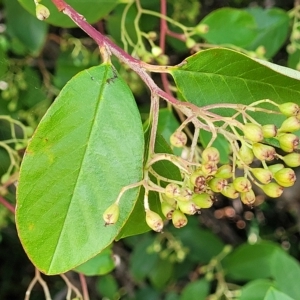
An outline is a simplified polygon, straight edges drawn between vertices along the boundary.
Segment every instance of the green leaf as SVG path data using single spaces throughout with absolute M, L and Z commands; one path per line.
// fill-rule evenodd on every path
M 254 60 L 238 52 L 221 48 L 202 51 L 186 59 L 184 64 L 170 68 L 170 72 L 174 78 L 178 89 L 186 101 L 192 102 L 200 107 L 207 105 L 214 104 L 228 103 L 249 105 L 255 101 L 263 99 L 270 99 L 277 103 L 292 102 L 298 103 L 300 96 L 300 81 L 295 78 L 300 78 L 300 73 L 294 70 L 277 66 L 271 63 Z M 255 112 L 252 116 L 261 124 L 273 124 L 280 125 L 284 118 L 278 115 Z M 232 117 L 234 111 L 230 109 L 215 109 L 211 111 L 227 117 Z M 274 107 L 266 105 L 263 107 L 274 109 Z
M 224 45 L 229 44 L 234 45 L 240 47 L 245 47 L 250 44 L 256 39 L 257 33 L 257 26 L 255 20 L 253 16 L 247 12 L 242 10 L 230 8 L 222 8 L 215 10 L 209 14 L 202 20 L 200 24 L 205 24 L 209 26 L 209 31 L 205 34 L 202 35 L 208 43 L 220 45 Z
M 270 287 L 276 286 L 276 283 L 270 280 L 266 279 L 256 279 L 258 280 L 251 281 L 247 284 L 241 289 L 241 294 L 239 298 L 239 300 L 260 300 L 264 298 L 267 292 Z
M 263 299 L 266 300 L 292 300 L 294 299 L 285 294 L 279 291 L 272 287 L 270 287 L 267 293 Z M 299 294 L 298 295 L 299 297 Z
M 112 271 L 115 267 L 115 264 L 113 258 L 113 253 L 110 247 L 104 249 L 101 253 L 97 255 L 83 264 L 75 268 L 74 270 L 87 276 L 103 275 L 108 273 Z
M 210 287 L 210 283 L 206 280 L 204 279 L 200 279 L 202 280 L 197 280 L 188 284 L 183 290 L 181 295 L 180 300 L 193 300 L 206 299 L 206 298 L 209 294 Z
M 256 50 L 260 46 L 264 46 L 265 50 L 266 50 L 265 57 L 269 58 L 273 57 L 282 46 L 286 40 L 288 36 L 289 30 L 289 24 L 290 20 L 287 12 L 283 10 L 277 8 L 265 9 L 265 10 L 260 7 L 252 7 L 246 10 L 255 18 L 257 25 L 257 30 L 258 34 L 256 38 L 247 49 L 252 50 Z
M 139 113 L 131 91 L 118 75 L 112 66 L 108 63 L 80 72 L 67 84 L 41 121 L 26 151 L 21 168 L 17 196 L 17 208 L 16 217 L 19 236 L 26 252 L 31 260 L 39 269 L 48 274 L 62 273 L 79 265 L 101 252 L 114 240 L 127 220 L 136 202 L 139 188 L 131 189 L 124 194 L 120 202 L 120 217 L 116 224 L 105 227 L 102 217 L 104 210 L 115 201 L 122 187 L 140 181 L 142 177 L 144 144 L 143 131 Z
M 109 299 L 113 300 L 120 299 L 120 294 L 118 290 L 119 290 L 118 284 L 117 280 L 110 274 L 105 276 L 100 277 L 97 283 L 97 291 L 98 289 L 100 295 L 105 299 Z
M 27 49 L 35 55 L 37 55 L 41 50 L 45 41 L 48 29 L 48 24 L 40 21 L 34 16 L 30 14 L 16 1 L 4 0 L 6 14 L 7 30 L 9 34 L 13 37 L 17 38 Z M 34 5 L 33 1 L 30 2 Z
M 0 67 L 1 65 L 0 70 L 0 79 L 2 79 L 5 75 L 7 71 L 8 67 L 8 62 L 5 51 L 0 47 Z
M 289 68 L 297 69 L 299 72 L 300 63 L 299 65 L 300 59 L 300 50 L 296 48 L 294 52 L 289 54 L 288 59 L 288 60 L 287 64 Z
M 88 23 L 94 23 L 102 18 L 108 14 L 117 4 L 119 0 L 89 0 L 88 2 L 79 0 L 68 0 L 68 4 L 73 8 L 79 13 L 84 16 Z M 42 4 L 46 6 L 50 10 L 50 14 L 49 18 L 43 21 L 55 26 L 67 28 L 77 27 L 77 25 L 67 16 L 58 10 L 51 0 L 43 0 Z M 33 0 L 18 0 L 25 9 L 35 16 L 35 5 Z

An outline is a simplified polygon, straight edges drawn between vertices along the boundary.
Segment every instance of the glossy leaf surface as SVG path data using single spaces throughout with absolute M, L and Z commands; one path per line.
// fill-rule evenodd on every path
M 124 194 L 120 203 L 120 217 L 116 224 L 105 227 L 102 215 L 105 209 L 115 201 L 122 187 L 140 181 L 142 176 L 144 144 L 143 131 L 139 113 L 130 90 L 110 64 L 104 64 L 81 72 L 72 79 L 63 89 L 40 123 L 26 151 L 21 168 L 17 197 L 17 209 L 16 216 L 19 235 L 24 248 L 32 262 L 45 273 L 50 274 L 62 273 L 79 265 L 96 255 L 109 245 L 116 237 L 131 213 L 138 196 L 138 189 L 131 189 Z

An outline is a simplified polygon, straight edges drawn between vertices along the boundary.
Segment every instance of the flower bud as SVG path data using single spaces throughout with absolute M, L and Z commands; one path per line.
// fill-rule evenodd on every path
M 271 171 L 263 168 L 252 168 L 251 171 L 252 173 L 255 177 L 257 179 L 263 184 L 266 184 L 272 181 L 273 175 Z
M 223 165 L 217 169 L 217 171 L 214 176 L 218 178 L 228 179 L 232 177 L 233 167 L 231 165 L 227 164 L 226 164 L 224 165 Z
M 212 175 L 214 175 L 217 171 L 218 168 L 216 163 L 212 161 L 207 161 L 209 162 L 204 162 L 201 167 L 201 169 L 205 176 Z
M 174 227 L 179 228 L 184 227 L 187 223 L 188 221 L 184 213 L 183 213 L 179 210 L 175 210 L 173 213 L 172 218 L 172 222 L 174 226 Z
M 266 124 L 268 125 L 264 125 L 262 126 L 263 136 L 265 138 L 272 138 L 276 136 L 277 134 L 277 127 L 273 124 Z
M 261 126 L 257 124 L 250 123 L 246 123 L 243 127 L 243 130 L 245 138 L 253 142 L 259 142 L 263 140 L 263 131 Z
M 194 193 L 192 190 L 186 187 L 184 187 L 180 189 L 180 195 L 176 197 L 175 196 L 176 200 L 183 201 L 189 201 L 191 200 Z
M 269 165 L 268 168 L 272 173 L 273 175 L 278 171 L 284 168 L 284 165 L 282 164 L 272 164 L 274 165 Z
M 290 168 L 284 168 L 278 171 L 274 174 L 274 178 L 278 184 L 284 187 L 289 187 L 293 185 L 295 183 L 296 179 L 296 175 L 294 171 Z
M 262 189 L 266 195 L 272 198 L 275 198 L 280 197 L 283 192 L 283 187 L 274 182 L 270 182 L 270 183 L 261 186 Z
M 255 202 L 256 198 L 256 197 L 253 190 L 252 189 L 247 192 L 242 192 L 240 195 L 241 200 L 244 204 L 248 205 L 252 205 Z
M 242 177 L 238 177 L 234 179 L 233 184 L 234 188 L 239 192 L 245 192 L 243 193 L 250 191 L 252 189 L 252 185 L 248 178 Z
M 196 206 L 196 207 L 200 209 L 203 208 L 210 208 L 213 204 L 213 196 L 206 193 L 201 193 L 203 194 L 198 194 L 193 196 L 192 200 Z
M 283 160 L 286 165 L 290 167 L 299 167 L 300 165 L 300 153 L 294 153 L 296 152 L 288 154 L 283 157 Z
M 155 212 L 148 209 L 147 211 L 146 209 L 146 222 L 149 227 L 153 230 L 157 232 L 161 232 L 163 228 L 163 221 L 161 217 Z
M 170 141 L 171 145 L 175 147 L 179 147 L 180 148 L 185 146 L 187 142 L 187 137 L 185 133 L 181 131 L 175 131 L 170 137 Z
M 229 183 L 221 192 L 224 196 L 231 199 L 235 199 L 239 196 L 239 192 L 235 189 L 233 183 Z
M 103 218 L 105 222 L 105 225 L 109 225 L 114 224 L 116 223 L 119 217 L 119 205 L 115 203 L 114 203 L 108 207 L 103 214 Z
M 252 149 L 254 154 L 257 159 L 264 161 L 262 160 L 270 161 L 274 159 L 276 155 L 276 152 L 274 147 L 260 143 L 256 143 L 252 145 Z
M 210 188 L 213 192 L 220 192 L 226 187 L 228 183 L 226 179 L 220 178 L 215 178 L 211 179 L 208 183 L 208 184 Z
M 249 165 L 253 162 L 254 156 L 252 149 L 251 149 L 244 143 L 243 142 L 238 152 L 238 154 L 240 158 L 243 162 L 244 164 Z
M 280 146 L 281 149 L 286 152 L 293 152 L 293 150 L 297 148 L 299 144 L 299 138 L 294 134 L 290 133 L 286 133 L 279 136 L 278 139 Z
M 199 210 L 196 208 L 196 204 L 191 201 L 186 202 L 180 201 L 177 202 L 179 208 L 182 213 L 189 215 L 193 215 Z
M 167 185 L 165 189 L 165 195 L 169 198 L 175 198 L 179 196 L 180 196 L 180 188 L 177 184 L 171 183 Z
M 202 153 L 202 161 L 205 162 L 214 162 L 216 164 L 218 163 L 220 159 L 220 155 L 218 149 L 217 149 L 214 147 L 207 147 L 209 148 L 205 148 Z
M 50 12 L 48 8 L 45 6 L 41 4 L 37 4 L 36 7 L 36 17 L 40 20 L 42 21 L 46 19 L 50 16 Z
M 166 202 L 162 202 L 161 205 L 161 209 L 163 214 L 166 218 L 167 219 L 172 219 L 172 215 L 174 211 L 175 210 L 173 206 Z
M 279 109 L 282 114 L 288 117 L 292 116 L 296 116 L 300 111 L 300 107 L 295 103 L 291 102 L 289 102 L 279 105 Z
M 281 126 L 278 131 L 279 132 L 294 132 L 300 129 L 300 121 L 296 116 L 292 116 L 283 121 L 283 122 Z

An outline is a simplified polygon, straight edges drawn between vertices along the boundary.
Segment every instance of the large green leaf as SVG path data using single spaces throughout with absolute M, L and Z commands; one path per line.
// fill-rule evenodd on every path
M 259 279 L 248 282 L 241 290 L 241 294 L 239 300 L 259 300 L 263 299 L 267 292 L 270 287 L 272 287 L 277 286 L 275 282 L 268 279 Z
M 277 103 L 282 103 L 290 101 L 298 103 L 300 96 L 300 81 L 295 78 L 300 78 L 299 72 L 264 62 L 252 59 L 238 52 L 226 49 L 219 48 L 217 49 L 211 49 L 199 52 L 194 55 L 187 58 L 184 64 L 170 68 L 170 72 L 174 78 L 178 89 L 185 100 L 193 103 L 200 107 L 205 105 L 227 103 L 248 105 L 258 100 L 265 99 L 270 99 Z M 262 124 L 273 124 L 280 125 L 283 119 L 277 115 L 255 112 L 255 119 Z M 230 109 L 216 109 L 214 111 L 224 116 L 231 117 L 234 111 Z
M 105 227 L 102 215 L 105 209 L 115 201 L 122 187 L 140 181 L 142 177 L 144 146 L 144 139 L 140 116 L 131 92 L 110 64 L 103 65 L 83 71 L 73 78 L 63 89 L 40 123 L 26 151 L 21 168 L 17 196 L 17 209 L 16 216 L 18 232 L 23 246 L 29 257 L 37 267 L 47 274 L 54 274 L 64 272 L 81 264 L 100 252 L 114 240 L 128 218 L 135 204 L 138 194 L 138 189 L 131 189 L 124 194 L 120 203 L 120 217 L 116 224 Z
M 279 291 L 272 287 L 270 287 L 268 291 L 263 300 L 295 300 L 293 299 L 287 295 Z
M 86 18 L 88 23 L 94 23 L 100 19 L 108 14 L 117 4 L 119 0 L 68 0 L 67 3 Z M 44 21 L 56 26 L 68 28 L 75 27 L 77 26 L 70 18 L 61 12 L 60 13 L 51 0 L 43 0 L 42 3 L 44 5 L 50 10 L 50 14 L 49 18 Z M 35 15 L 35 5 L 33 0 L 18 0 L 29 12 Z

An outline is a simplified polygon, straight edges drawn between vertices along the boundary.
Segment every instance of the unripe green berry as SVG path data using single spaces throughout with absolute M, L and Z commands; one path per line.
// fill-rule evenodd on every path
M 262 161 L 264 160 L 269 161 L 273 160 L 275 158 L 276 154 L 275 148 L 271 146 L 260 143 L 256 143 L 252 145 L 252 150 L 254 154 L 255 157 Z
M 210 208 L 213 204 L 213 196 L 206 193 L 201 193 L 203 194 L 198 194 L 193 196 L 192 200 L 196 206 L 196 207 L 200 209 L 203 208 Z
M 179 210 L 175 210 L 173 213 L 172 218 L 172 222 L 174 226 L 174 227 L 179 228 L 184 227 L 187 223 L 188 221 L 186 216 Z
M 148 209 L 147 211 L 146 209 L 146 222 L 149 227 L 153 230 L 157 232 L 161 232 L 163 228 L 163 221 L 161 217 L 155 212 Z
M 46 19 L 50 16 L 50 12 L 48 8 L 45 6 L 41 4 L 37 4 L 39 5 L 36 5 L 36 17 L 40 20 L 42 21 Z
M 218 168 L 216 163 L 212 161 L 207 161 L 209 162 L 204 162 L 201 167 L 201 169 L 205 176 L 212 175 L 214 175 L 217 171 Z
M 157 33 L 155 31 L 151 31 L 149 32 L 148 33 L 148 37 L 149 39 L 154 41 L 155 40 L 157 39 Z
M 156 57 L 157 57 L 161 55 L 163 51 L 162 50 L 159 46 L 155 46 L 153 47 L 152 47 L 151 52 L 155 58 Z
M 235 189 L 233 183 L 229 183 L 221 192 L 224 196 L 231 199 L 235 199 L 239 196 L 239 192 Z
M 177 202 L 179 208 L 182 213 L 189 215 L 194 215 L 198 210 L 196 206 L 196 204 L 191 201 L 186 202 L 180 201 Z
M 206 24 L 199 24 L 195 27 L 195 31 L 200 34 L 206 34 L 209 30 L 209 26 Z
M 289 102 L 279 105 L 279 109 L 282 114 L 288 117 L 292 116 L 296 116 L 300 111 L 300 107 L 295 103 L 291 102 Z
M 161 205 L 161 209 L 163 214 L 166 218 L 167 219 L 172 219 L 172 215 L 175 209 L 173 206 L 166 202 L 162 202 Z
M 205 148 L 202 153 L 202 161 L 205 162 L 214 162 L 216 165 L 219 162 L 220 158 L 220 154 L 217 148 L 213 147 L 207 147 L 209 148 Z
M 120 213 L 119 205 L 115 203 L 114 203 L 108 207 L 103 214 L 103 218 L 105 222 L 105 225 L 109 225 L 114 224 L 116 223 L 119 217 L 119 211 Z
M 250 191 L 252 189 L 252 185 L 248 178 L 242 177 L 238 177 L 234 179 L 233 184 L 234 188 L 239 192 L 243 192 L 244 193 Z
M 176 202 L 175 198 L 170 198 L 166 196 L 166 194 L 161 193 L 160 196 L 161 194 L 162 201 L 167 203 L 172 206 L 175 207 L 176 203 Z
M 208 184 L 210 188 L 213 192 L 222 192 L 222 190 L 226 187 L 228 183 L 226 179 L 220 178 L 215 178 L 211 179 L 208 183 Z
M 231 165 L 227 164 L 226 164 L 224 165 L 223 165 L 217 169 L 217 171 L 214 176 L 218 178 L 228 179 L 232 177 L 233 167 Z
M 288 54 L 292 54 L 296 52 L 297 51 L 297 47 L 293 44 L 289 44 L 288 46 L 287 44 L 286 50 Z
M 263 184 L 266 184 L 272 181 L 273 175 L 271 171 L 263 168 L 252 168 L 251 171 L 252 173 L 255 177 L 257 179 Z
M 288 187 L 293 186 L 296 180 L 296 175 L 294 171 L 290 168 L 284 168 L 278 171 L 274 174 L 274 178 L 278 184 L 284 187 Z
M 263 136 L 265 138 L 272 138 L 276 136 L 277 134 L 277 127 L 273 124 L 266 124 L 268 125 L 264 125 L 262 126 Z
M 254 156 L 252 149 L 251 149 L 244 143 L 243 142 L 238 152 L 238 154 L 240 158 L 244 164 L 249 165 L 253 162 Z
M 278 171 L 284 168 L 284 165 L 282 164 L 272 164 L 274 165 L 269 165 L 268 168 L 272 173 L 273 175 Z
M 290 167 L 299 167 L 300 165 L 300 153 L 294 153 L 296 152 L 288 154 L 283 157 L 283 160 L 286 165 Z
M 193 172 L 190 177 L 190 181 L 192 185 L 197 187 L 201 187 L 206 184 L 206 178 L 203 173 L 202 170 L 197 170 Z
M 180 196 L 180 188 L 177 184 L 171 183 L 169 184 L 165 187 L 165 195 L 170 198 L 175 198 L 179 196 Z
M 191 38 L 187 38 L 186 42 L 185 43 L 187 48 L 191 49 L 192 48 L 196 45 L 196 41 L 195 40 Z
M 245 138 L 253 142 L 259 142 L 263 140 L 263 133 L 262 126 L 257 124 L 250 123 L 246 123 L 243 127 L 243 130 Z
M 300 129 L 300 120 L 295 116 L 291 116 L 284 121 L 281 126 L 278 130 L 278 132 L 294 132 Z
M 256 198 L 256 197 L 253 190 L 252 189 L 247 192 L 242 192 L 240 195 L 241 200 L 244 204 L 248 205 L 252 205 L 255 202 Z
M 171 145 L 175 147 L 179 147 L 180 148 L 185 146 L 187 142 L 187 137 L 185 133 L 181 131 L 175 131 L 170 137 L 170 141 Z
M 180 189 L 180 195 L 176 197 L 175 196 L 176 200 L 183 201 L 189 201 L 191 200 L 194 193 L 192 190 L 186 187 L 184 187 Z
M 299 144 L 299 138 L 294 134 L 290 133 L 286 133 L 279 136 L 278 139 L 280 146 L 281 149 L 286 152 L 293 152 L 293 150 L 297 148 Z
M 272 198 L 275 198 L 280 197 L 283 192 L 283 187 L 274 182 L 270 182 L 270 183 L 261 186 L 262 189 L 266 195 Z

